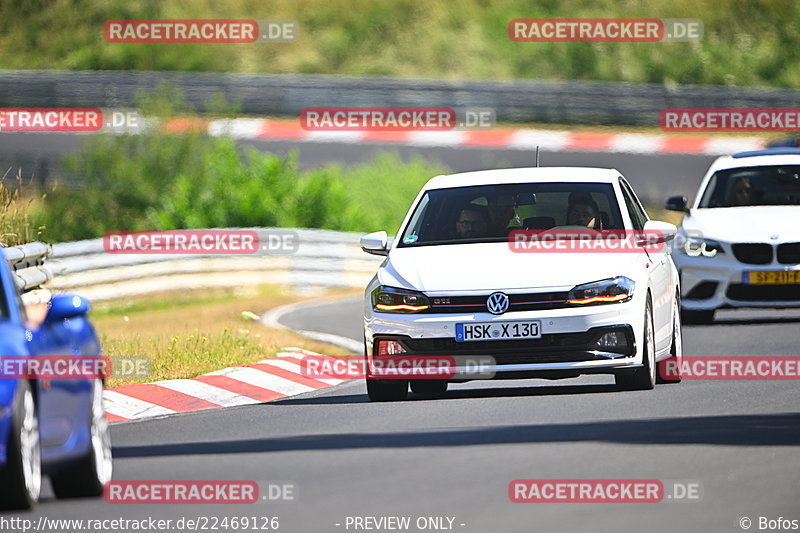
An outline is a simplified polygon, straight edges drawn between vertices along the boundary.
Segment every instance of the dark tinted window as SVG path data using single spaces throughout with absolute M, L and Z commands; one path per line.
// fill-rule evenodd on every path
M 498 242 L 506 240 L 511 229 L 546 229 L 568 225 L 568 207 L 587 202 L 596 213 L 597 225 L 605 229 L 623 229 L 623 224 L 612 185 L 601 183 L 555 183 L 529 183 L 473 186 L 431 190 L 423 197 L 400 239 L 399 247 L 476 242 Z
M 739 168 L 717 171 L 711 178 L 701 198 L 699 207 L 706 208 L 766 205 L 800 205 L 800 165 L 785 165 L 783 166 L 767 166 Z

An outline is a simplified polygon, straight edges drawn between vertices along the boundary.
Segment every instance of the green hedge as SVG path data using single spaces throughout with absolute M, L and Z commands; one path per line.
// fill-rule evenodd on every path
M 81 153 L 66 158 L 65 167 L 81 186 L 70 188 L 58 185 L 48 192 L 36 217 L 38 223 L 45 226 L 44 239 L 54 242 L 97 237 L 110 230 L 160 230 L 194 228 L 274 226 L 285 227 L 309 227 L 349 231 L 397 230 L 405 212 L 422 185 L 431 177 L 445 171 L 443 167 L 421 159 L 405 162 L 395 155 L 382 155 L 371 161 L 354 167 L 330 165 L 318 169 L 300 170 L 295 153 L 284 157 L 249 149 L 241 151 L 232 139 L 190 135 L 141 135 L 101 136 L 88 139 Z

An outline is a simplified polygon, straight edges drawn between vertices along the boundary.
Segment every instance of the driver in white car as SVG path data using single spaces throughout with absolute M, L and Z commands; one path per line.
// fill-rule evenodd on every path
M 456 231 L 459 238 L 466 239 L 483 238 L 487 233 L 489 217 L 484 207 L 474 204 L 469 204 L 462 208 L 456 221 Z
M 601 229 L 599 213 L 599 208 L 596 202 L 587 195 L 581 195 L 570 198 L 570 202 L 567 211 L 567 225 L 580 225 L 592 229 Z

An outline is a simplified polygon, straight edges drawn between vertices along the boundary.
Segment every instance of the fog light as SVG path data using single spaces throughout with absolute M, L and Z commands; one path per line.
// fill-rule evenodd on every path
M 625 347 L 627 343 L 625 336 L 622 332 L 611 332 L 603 334 L 596 343 L 598 347 L 607 348 L 614 348 Z
M 377 355 L 396 355 L 406 353 L 406 351 L 399 342 L 395 341 L 384 340 L 380 340 L 378 343 L 378 351 Z

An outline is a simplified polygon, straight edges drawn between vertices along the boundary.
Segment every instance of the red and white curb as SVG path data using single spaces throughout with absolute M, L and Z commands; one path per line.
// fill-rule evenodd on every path
M 104 402 L 109 422 L 130 421 L 204 410 L 262 403 L 337 385 L 345 380 L 333 378 L 312 378 L 304 376 L 301 367 L 301 361 L 308 358 L 327 359 L 327 356 L 298 348 L 286 348 L 275 358 L 228 368 L 199 376 L 195 378 L 160 381 L 155 383 L 126 385 L 104 390 Z
M 721 155 L 764 148 L 766 139 L 758 137 L 739 137 L 684 135 L 663 135 L 624 133 L 608 133 L 498 128 L 489 130 L 456 131 L 307 131 L 302 128 L 299 120 L 273 120 L 249 118 L 240 118 L 208 121 L 199 119 L 173 119 L 164 124 L 165 132 L 204 131 L 213 136 L 228 136 L 239 139 L 259 139 L 358 144 L 381 144 L 432 147 L 481 148 L 496 148 L 518 150 L 535 150 L 537 146 L 543 151 L 588 151 L 651 154 L 688 154 Z

